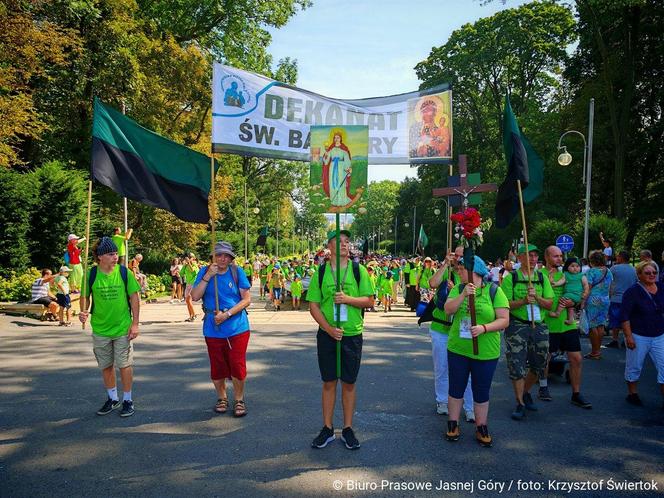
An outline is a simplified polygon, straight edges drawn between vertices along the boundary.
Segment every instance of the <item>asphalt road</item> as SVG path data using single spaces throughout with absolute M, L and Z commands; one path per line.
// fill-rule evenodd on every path
M 569 404 L 570 388 L 562 379 L 549 381 L 554 400 L 519 423 L 509 419 L 514 400 L 503 359 L 499 365 L 493 383 L 489 425 L 496 444 L 490 450 L 479 447 L 474 441 L 472 425 L 463 422 L 461 441 L 452 444 L 442 439 L 446 418 L 435 414 L 430 343 L 427 329 L 418 329 L 414 316 L 400 307 L 392 314 L 368 313 L 362 365 L 358 382 L 358 402 L 354 425 L 363 448 L 351 453 L 338 440 L 321 451 L 309 447 L 322 424 L 320 410 L 320 380 L 317 367 L 313 321 L 307 311 L 266 312 L 258 302 L 251 311 L 252 335 L 248 352 L 247 417 L 240 419 L 211 412 L 215 400 L 200 323 L 184 323 L 185 305 L 162 303 L 143 306 L 141 334 L 135 345 L 135 416 L 123 420 L 116 412 L 102 418 L 94 414 L 106 397 L 91 349 L 90 332 L 14 317 L 0 316 L 0 497 L 89 496 L 456 496 L 470 494 L 481 496 L 568 496 L 567 486 L 576 486 L 573 496 L 654 496 L 664 489 L 664 415 L 653 366 L 648 360 L 640 390 L 646 406 L 638 409 L 624 403 L 624 351 L 604 350 L 604 360 L 584 363 L 583 392 L 595 406 L 590 412 Z M 649 487 L 654 481 L 659 491 L 629 492 L 612 489 L 615 485 Z M 338 434 L 341 427 L 340 399 L 334 423 Z

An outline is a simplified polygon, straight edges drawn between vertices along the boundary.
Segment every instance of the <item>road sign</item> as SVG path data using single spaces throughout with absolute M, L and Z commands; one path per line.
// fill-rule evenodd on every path
M 555 244 L 562 252 L 567 253 L 571 251 L 574 247 L 574 240 L 570 235 L 564 234 L 557 237 Z

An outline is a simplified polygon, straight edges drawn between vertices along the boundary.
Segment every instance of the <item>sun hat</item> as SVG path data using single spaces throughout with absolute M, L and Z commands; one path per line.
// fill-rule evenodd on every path
M 66 266 L 61 266 L 59 270 L 60 273 L 65 272 L 71 272 L 72 270 Z
M 68 241 L 81 239 L 78 236 L 72 233 L 73 234 L 69 234 L 67 239 Z
M 214 255 L 216 256 L 224 254 L 231 256 L 234 260 L 236 256 L 233 250 L 233 246 L 228 242 L 224 241 L 220 241 L 215 244 L 214 249 Z

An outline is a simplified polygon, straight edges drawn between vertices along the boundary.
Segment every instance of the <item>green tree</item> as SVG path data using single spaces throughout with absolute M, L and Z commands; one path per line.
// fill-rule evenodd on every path
M 0 168 L 0 183 L 3 187 L 0 191 L 0 224 L 3 228 L 3 235 L 0 239 L 0 268 L 4 270 L 12 269 L 20 271 L 26 269 L 30 263 L 30 249 L 28 245 L 28 233 L 30 229 L 30 222 L 35 200 L 37 195 L 38 186 L 29 176 L 4 168 Z

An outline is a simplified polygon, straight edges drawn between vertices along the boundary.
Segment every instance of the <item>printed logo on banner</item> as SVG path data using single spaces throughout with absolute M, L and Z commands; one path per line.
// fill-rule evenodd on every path
M 251 102 L 251 94 L 247 91 L 245 83 L 238 75 L 227 75 L 222 78 L 220 83 L 222 89 L 224 106 L 229 107 L 234 107 L 242 109 Z

